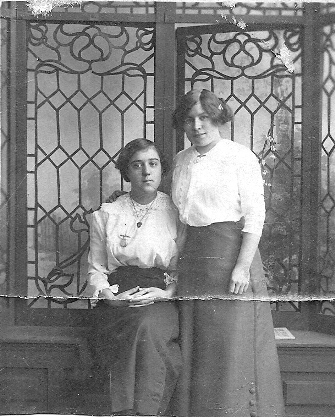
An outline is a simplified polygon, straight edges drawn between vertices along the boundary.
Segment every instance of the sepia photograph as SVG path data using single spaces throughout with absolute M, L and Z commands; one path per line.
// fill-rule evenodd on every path
M 0 38 L 1 49 L 0 246 L 0 415 L 160 416 L 174 417 L 335 417 L 335 2 L 290 1 L 286 2 L 132 1 L 31 0 L 27 1 L 1 1 Z

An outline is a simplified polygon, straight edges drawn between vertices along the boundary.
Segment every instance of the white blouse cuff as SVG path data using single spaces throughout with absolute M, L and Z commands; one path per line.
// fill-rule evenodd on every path
M 262 234 L 262 227 L 261 229 L 257 227 L 253 226 L 249 226 L 247 225 L 243 227 L 242 232 L 249 233 L 259 236 L 263 235 Z
M 117 284 L 115 284 L 111 286 L 107 284 L 106 286 L 100 286 L 97 288 L 95 290 L 93 294 L 92 298 L 95 299 L 99 298 L 99 295 L 102 290 L 106 289 L 110 289 L 113 293 L 113 294 L 117 294 L 119 290 L 119 285 Z
M 264 223 L 265 217 L 266 216 L 254 214 L 256 215 L 251 215 L 245 216 L 245 223 L 243 228 L 242 231 L 245 232 L 257 235 L 257 236 L 261 236 L 262 234 Z
M 102 287 L 104 288 L 95 289 L 95 290 L 91 299 L 91 304 L 93 308 L 97 303 L 99 299 L 99 295 L 102 290 L 105 289 L 109 288 L 113 293 L 113 294 L 117 294 L 119 290 L 119 285 L 117 284 L 115 284 L 111 286 Z

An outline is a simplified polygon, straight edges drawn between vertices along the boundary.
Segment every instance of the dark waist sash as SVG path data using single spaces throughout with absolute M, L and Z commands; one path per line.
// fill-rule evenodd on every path
M 155 267 L 151 268 L 140 268 L 136 266 L 124 266 L 118 268 L 115 272 L 111 273 L 108 277 L 108 281 L 110 285 L 119 284 L 119 294 L 134 287 L 139 286 L 143 288 L 152 287 L 157 287 L 162 289 L 166 289 L 164 271 L 160 269 Z

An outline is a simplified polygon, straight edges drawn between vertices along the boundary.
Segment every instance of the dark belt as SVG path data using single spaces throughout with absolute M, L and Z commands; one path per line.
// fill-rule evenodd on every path
M 164 271 L 160 269 L 155 267 L 151 268 L 140 268 L 136 266 L 124 266 L 119 268 L 108 276 L 108 281 L 110 285 L 119 284 L 119 289 L 118 294 L 135 287 L 139 286 L 143 288 L 152 287 L 157 287 L 162 289 L 166 288 Z

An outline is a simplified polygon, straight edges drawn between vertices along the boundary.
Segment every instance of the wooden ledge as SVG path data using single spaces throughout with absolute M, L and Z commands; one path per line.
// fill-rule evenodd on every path
M 0 326 L 0 343 L 19 343 L 28 344 L 30 343 L 35 344 L 39 343 L 54 344 L 61 344 L 74 345 L 78 346 L 81 363 L 86 366 L 90 366 L 92 362 L 88 346 L 87 338 L 90 330 L 86 328 L 53 327 L 31 326 Z
M 291 330 L 289 329 L 291 333 L 295 336 L 295 339 L 276 340 L 277 347 L 280 349 L 281 347 L 285 348 L 289 347 L 290 348 L 335 348 L 335 336 L 323 333 L 315 332 L 311 331 Z

